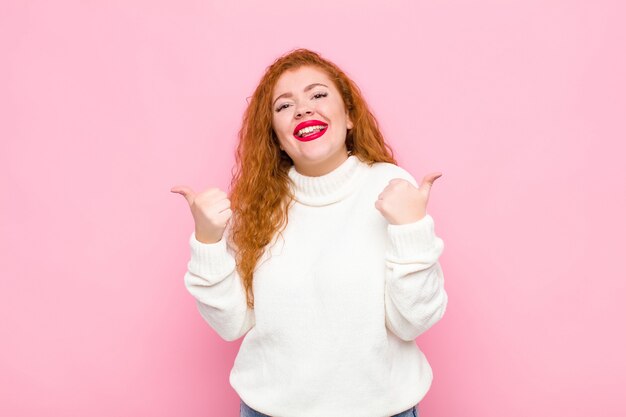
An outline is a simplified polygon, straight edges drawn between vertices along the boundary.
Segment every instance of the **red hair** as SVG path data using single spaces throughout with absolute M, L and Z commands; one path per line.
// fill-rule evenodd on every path
M 397 163 L 393 156 L 393 150 L 385 143 L 375 118 L 369 109 L 358 86 L 338 67 L 315 52 L 305 49 L 296 49 L 282 56 L 267 68 L 244 113 L 236 154 L 236 171 L 231 181 L 231 193 L 229 197 L 233 214 L 229 223 L 230 245 L 236 249 L 236 265 L 246 292 L 247 306 L 254 308 L 254 296 L 252 286 L 254 270 L 265 248 L 276 234 L 282 232 L 288 221 L 288 205 L 294 198 L 289 186 L 288 172 L 294 161 L 284 152 L 280 150 L 278 139 L 272 127 L 272 94 L 277 81 L 284 72 L 304 66 L 313 66 L 325 72 L 340 92 L 353 125 L 346 135 L 346 147 L 349 152 L 371 165 L 375 162 Z

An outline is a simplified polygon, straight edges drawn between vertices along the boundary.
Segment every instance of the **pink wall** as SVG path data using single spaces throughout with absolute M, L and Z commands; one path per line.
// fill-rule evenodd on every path
M 246 102 L 266 66 L 285 51 L 300 46 L 317 50 L 344 68 L 362 88 L 399 160 L 418 179 L 431 170 L 444 172 L 434 186 L 428 208 L 447 247 L 441 259 L 450 301 L 445 318 L 417 340 L 435 371 L 434 384 L 420 406 L 420 415 L 431 417 L 624 416 L 626 283 L 624 244 L 626 199 L 625 138 L 626 95 L 625 8 L 620 1 L 391 1 L 382 9 L 379 1 L 257 2 L 198 1 L 7 1 L 0 3 L 0 252 L 0 416 L 236 416 L 239 399 L 228 383 L 228 374 L 241 341 L 225 343 L 204 323 L 183 283 L 193 222 L 183 197 L 168 190 L 182 182 L 197 187 L 228 186 L 237 131 Z

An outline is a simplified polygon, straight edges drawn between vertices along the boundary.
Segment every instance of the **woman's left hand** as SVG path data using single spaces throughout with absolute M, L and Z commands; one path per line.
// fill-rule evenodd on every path
M 415 222 L 423 218 L 426 214 L 426 207 L 433 182 L 443 174 L 439 172 L 436 172 L 425 175 L 418 189 L 408 181 L 400 178 L 392 179 L 379 196 L 375 204 L 375 208 L 380 211 L 387 221 L 391 224 L 397 225 L 411 223 Z

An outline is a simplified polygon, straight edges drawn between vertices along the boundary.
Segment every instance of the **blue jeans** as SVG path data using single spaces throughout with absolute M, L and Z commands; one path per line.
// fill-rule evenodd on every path
M 240 408 L 240 417 L 272 417 L 265 414 L 259 412 L 253 409 L 246 404 L 241 399 Z M 418 408 L 419 403 L 415 405 L 415 406 L 407 410 L 395 415 L 389 417 L 419 417 Z

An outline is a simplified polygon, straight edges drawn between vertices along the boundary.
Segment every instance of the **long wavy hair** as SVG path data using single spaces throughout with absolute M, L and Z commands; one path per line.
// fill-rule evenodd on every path
M 272 101 L 273 91 L 278 79 L 285 71 L 294 70 L 304 66 L 312 66 L 324 71 L 333 82 L 342 96 L 344 104 L 353 123 L 353 128 L 347 131 L 346 146 L 349 152 L 370 165 L 376 162 L 385 162 L 397 164 L 390 146 L 385 143 L 376 119 L 368 107 L 358 86 L 338 67 L 315 52 L 305 49 L 295 49 L 280 57 L 267 68 L 251 98 L 243 116 L 242 125 L 238 134 L 239 140 L 235 155 L 236 169 L 231 181 L 230 196 L 232 215 L 228 225 L 229 244 L 235 249 L 237 269 L 245 289 L 248 308 L 254 308 L 253 278 L 254 270 L 266 247 L 277 233 L 282 233 L 288 221 L 288 207 L 294 196 L 289 186 L 288 172 L 293 163 L 289 155 L 280 149 L 279 142 L 272 126 Z

